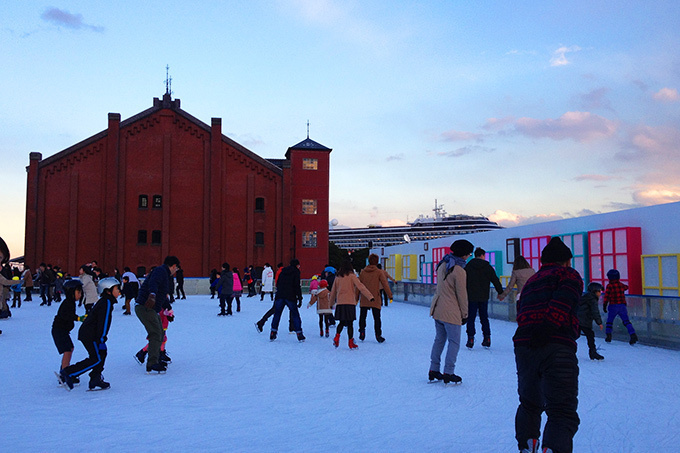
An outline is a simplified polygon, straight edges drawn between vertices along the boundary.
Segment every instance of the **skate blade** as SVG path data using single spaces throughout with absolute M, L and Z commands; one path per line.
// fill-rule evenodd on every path
M 88 392 L 95 392 L 108 390 L 112 387 L 109 387 L 105 388 L 97 388 L 85 390 Z
M 55 371 L 54 373 L 58 380 L 58 382 L 59 386 L 65 389 L 70 392 L 72 390 L 66 383 L 62 378 L 60 374 Z
M 146 371 L 146 374 L 149 375 L 155 375 L 166 374 L 166 371 L 157 371 L 154 370 L 150 371 Z

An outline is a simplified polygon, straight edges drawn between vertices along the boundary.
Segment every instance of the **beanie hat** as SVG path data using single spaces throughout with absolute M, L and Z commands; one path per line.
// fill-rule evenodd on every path
M 324 279 L 322 279 L 321 281 L 320 279 L 319 286 L 322 288 L 326 288 L 328 286 L 328 282 Z
M 312 280 L 317 280 L 318 278 L 318 276 L 317 275 L 313 275 L 312 278 Z
M 458 257 L 462 257 L 470 254 L 474 251 L 474 247 L 472 243 L 464 239 L 460 239 L 455 241 L 451 244 L 450 249 L 453 255 Z
M 550 241 L 544 248 L 541 255 L 541 263 L 560 263 L 568 261 L 573 257 L 571 250 L 565 245 L 559 237 L 553 237 Z
M 610 280 L 619 280 L 620 278 L 620 273 L 619 271 L 615 269 L 612 269 L 607 272 L 607 278 Z

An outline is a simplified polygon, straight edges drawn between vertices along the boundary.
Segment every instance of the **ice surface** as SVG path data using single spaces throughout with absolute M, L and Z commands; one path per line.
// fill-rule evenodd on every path
M 0 381 L 4 385 L 0 402 L 0 450 L 10 452 L 45 451 L 165 451 L 350 452 L 516 452 L 513 423 L 517 405 L 516 378 L 511 338 L 514 324 L 491 319 L 492 349 L 460 349 L 456 371 L 463 379 L 462 386 L 427 385 L 427 374 L 434 327 L 427 308 L 396 302 L 382 310 L 384 343 L 379 345 L 374 339 L 370 313 L 367 339 L 353 352 L 347 348 L 346 331 L 337 350 L 328 339 L 319 337 L 316 310 L 301 308 L 306 342 L 298 343 L 294 335 L 288 335 L 286 310 L 277 342 L 269 342 L 268 327 L 259 335 L 253 324 L 272 304 L 257 297 L 243 298 L 241 312 L 229 317 L 218 317 L 217 301 L 205 296 L 191 296 L 175 303 L 176 321 L 170 324 L 167 348 L 173 360 L 166 375 L 146 375 L 144 369 L 132 357 L 145 343 L 145 331 L 135 316 L 123 316 L 118 303 L 110 331 L 105 376 L 112 386 L 108 391 L 87 392 L 87 375 L 82 376 L 82 384 L 69 393 L 58 385 L 53 373 L 61 362 L 49 332 L 57 306 L 42 307 L 34 300 L 13 311 L 13 318 L 0 321 Z M 607 344 L 597 339 L 604 362 L 589 361 L 584 337 L 579 340 L 580 378 L 579 414 L 582 422 L 575 439 L 575 452 L 628 452 L 647 451 L 680 452 L 679 386 L 680 352 L 618 342 Z M 71 334 L 76 344 L 73 362 L 86 356 L 75 329 Z

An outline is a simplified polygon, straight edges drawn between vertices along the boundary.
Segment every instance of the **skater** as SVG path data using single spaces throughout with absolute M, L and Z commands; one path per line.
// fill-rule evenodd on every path
M 360 292 L 372 305 L 375 301 L 374 296 L 355 274 L 353 269 L 351 260 L 348 258 L 343 260 L 337 273 L 330 296 L 330 304 L 335 307 L 335 318 L 338 322 L 333 343 L 336 348 L 339 347 L 340 337 L 344 327 L 347 327 L 348 341 L 348 345 L 350 349 L 357 349 L 358 347 L 354 341 L 353 335 L 354 331 L 353 323 L 356 318 L 357 292 Z
M 513 338 L 518 380 L 519 405 L 515 419 L 516 438 L 520 452 L 536 451 L 540 434 L 542 413 L 546 412 L 547 418 L 544 429 L 542 447 L 554 452 L 569 453 L 573 452 L 573 439 L 580 422 L 577 412 L 578 402 L 578 361 L 576 355 L 579 332 L 579 322 L 576 316 L 584 282 L 578 272 L 570 267 L 572 252 L 558 237 L 553 237 L 541 252 L 541 269 L 526 282 L 517 305 L 517 319 L 518 327 Z
M 602 355 L 598 354 L 595 343 L 595 337 L 592 325 L 594 320 L 602 331 L 603 325 L 598 305 L 598 302 L 602 292 L 602 285 L 594 281 L 588 285 L 587 290 L 581 297 L 578 310 L 578 315 L 580 332 L 586 336 L 589 349 L 589 356 L 591 360 L 601 360 L 605 359 Z
M 183 270 L 179 265 L 177 271 L 175 275 L 176 285 L 177 300 L 180 300 L 180 292 L 181 294 L 181 299 L 186 299 L 186 295 L 184 289 L 184 275 Z
M 247 284 L 248 289 L 248 293 L 247 297 L 251 297 L 256 295 L 255 288 L 255 278 L 253 274 L 253 265 L 244 268 L 244 273 L 243 282 Z
M 172 309 L 163 308 L 159 314 L 163 331 L 163 339 L 160 350 L 159 358 L 159 362 L 166 366 L 172 362 L 165 348 L 167 341 L 167 330 L 170 322 L 174 322 L 174 313 Z M 136 359 L 141 366 L 143 364 L 148 353 L 149 344 L 148 341 L 144 348 L 143 348 L 134 355 Z
M 465 263 L 474 250 L 473 244 L 466 240 L 461 239 L 453 242 L 450 247 L 450 253 L 446 254 L 436 266 L 437 283 L 430 309 L 430 316 L 434 318 L 436 334 L 431 352 L 431 362 L 428 377 L 429 381 L 442 381 L 446 384 L 451 382 L 457 384 L 462 382 L 462 378 L 454 373 L 457 357 L 460 347 L 460 341 L 462 325 L 465 325 L 468 315 Z M 448 340 L 448 344 L 443 371 L 441 374 L 441 355 Z
M 629 287 L 620 281 L 620 273 L 617 269 L 612 269 L 607 272 L 607 276 L 609 282 L 605 290 L 603 305 L 604 312 L 608 314 L 605 331 L 606 335 L 605 342 L 611 342 L 612 338 L 613 323 L 617 315 L 620 317 L 630 336 L 629 344 L 634 345 L 638 340 L 637 335 L 629 319 L 627 310 L 625 294 Z
M 514 261 L 511 277 L 505 289 L 498 297 L 499 301 L 503 301 L 516 285 L 517 289 L 517 295 L 515 300 L 518 300 L 524 285 L 529 278 L 535 274 L 535 271 L 524 257 L 519 254 Z
M 488 303 L 490 296 L 490 285 L 492 284 L 496 290 L 498 295 L 502 293 L 503 289 L 499 279 L 494 269 L 485 258 L 487 252 L 479 246 L 474 253 L 474 258 L 465 265 L 465 269 L 467 276 L 468 310 L 469 315 L 467 321 L 466 330 L 468 338 L 466 347 L 470 349 L 474 347 L 474 339 L 476 331 L 475 326 L 476 317 L 478 312 L 482 329 L 483 339 L 481 345 L 488 348 L 491 344 L 490 333 L 490 325 L 488 315 Z
M 76 321 L 82 321 L 83 317 L 78 316 L 76 312 L 76 301 L 80 300 L 83 296 L 83 286 L 79 279 L 71 279 L 64 282 L 64 290 L 65 296 L 64 300 L 60 305 L 52 325 L 51 333 L 56 347 L 58 351 L 62 356 L 60 371 L 69 366 L 74 348 L 74 345 L 70 337 L 70 333 L 73 329 Z
M 218 277 L 218 273 L 216 269 L 212 269 L 210 273 L 209 280 L 210 287 L 211 299 L 214 299 L 216 294 L 216 290 L 213 284 Z
M 387 280 L 382 270 L 377 267 L 380 258 L 375 254 L 371 254 L 368 258 L 369 265 L 362 270 L 359 276 L 359 280 L 366 286 L 373 296 L 373 302 L 363 295 L 361 295 L 360 300 L 359 335 L 360 341 L 364 341 L 366 333 L 366 322 L 368 311 L 371 310 L 374 322 L 374 329 L 376 341 L 381 344 L 386 340 L 382 336 L 381 311 L 382 302 L 381 293 L 381 287 L 391 301 L 393 296 Z
M 10 317 L 11 313 L 9 308 L 6 303 L 7 294 L 9 290 L 9 286 L 13 284 L 11 279 L 0 274 L 0 315 L 3 317 Z M 0 266 L 3 266 L 9 262 L 10 258 L 10 253 L 8 247 L 3 239 L 0 236 Z M 0 330 L 0 334 L 2 334 L 2 330 Z
M 388 272 L 383 269 L 381 263 L 375 264 L 379 270 L 383 273 L 385 277 L 388 281 L 388 286 L 381 286 L 380 292 L 381 300 L 386 308 L 388 306 L 392 299 L 390 296 L 389 299 L 387 293 L 384 289 L 388 287 L 391 289 L 389 285 L 389 281 L 396 283 L 396 281 Z
M 19 276 L 12 277 L 13 284 L 10 288 L 13 294 L 11 309 L 17 307 L 18 302 L 18 308 L 21 308 L 21 301 L 22 301 L 21 297 L 22 283 Z
M 242 295 L 243 287 L 241 281 L 240 275 L 237 267 L 232 268 L 233 280 L 233 297 L 236 301 L 236 312 L 241 312 L 241 303 L 240 299 Z
M 222 271 L 219 276 L 219 278 L 214 282 L 215 288 L 218 294 L 219 298 L 220 313 L 218 313 L 218 316 L 223 316 L 232 315 L 233 289 L 233 274 L 228 263 L 224 262 L 222 266 Z
M 269 293 L 272 303 L 274 300 L 274 294 L 273 290 L 274 282 L 274 273 L 268 261 L 264 266 L 262 274 L 261 293 L 261 301 L 263 301 L 265 293 Z
M 163 329 L 159 313 L 164 309 L 171 309 L 169 298 L 172 277 L 180 263 L 179 259 L 175 256 L 166 256 L 163 265 L 154 268 L 142 285 L 136 300 L 135 312 L 139 320 L 145 327 L 149 344 L 146 371 L 150 372 L 154 371 L 160 373 L 166 371 L 166 365 L 159 361 L 161 345 L 164 337 Z
M 92 308 L 80 327 L 78 337 L 87 351 L 89 356 L 81 361 L 62 369 L 59 374 L 62 383 L 66 385 L 69 390 L 73 388 L 76 378 L 89 370 L 89 390 L 99 389 L 103 390 L 109 388 L 110 384 L 104 381 L 102 374 L 107 354 L 107 348 L 106 341 L 112 318 L 113 304 L 120 295 L 120 283 L 113 276 L 99 280 L 98 289 L 101 297 Z
M 26 296 L 24 300 L 25 302 L 32 301 L 33 278 L 30 267 L 26 265 L 22 274 L 22 278 Z
M 332 312 L 329 299 L 330 294 L 327 288 L 328 284 L 326 280 L 319 280 L 319 288 L 312 296 L 306 308 L 309 308 L 316 303 L 317 305 L 317 313 L 319 317 L 319 322 L 320 336 L 328 338 L 329 337 L 330 319 Z M 325 324 L 325 330 L 323 329 Z
M 278 327 L 283 309 L 286 307 L 290 310 L 293 327 L 297 335 L 298 341 L 303 342 L 305 339 L 302 329 L 301 320 L 298 309 L 301 305 L 302 301 L 302 297 L 300 281 L 300 262 L 296 259 L 292 259 L 289 266 L 283 269 L 279 276 L 277 283 L 277 289 L 274 304 L 275 311 L 271 326 L 270 341 L 274 341 L 277 337 Z
M 131 272 L 129 267 L 125 267 L 124 272 L 122 276 L 123 280 L 123 285 L 122 292 L 125 299 L 124 308 L 124 315 L 131 315 L 131 300 L 138 298 L 139 288 L 139 281 L 135 274 Z
M 82 265 L 79 270 L 79 278 L 83 285 L 84 299 L 83 303 L 85 307 L 86 314 L 90 312 L 91 309 L 97 300 L 97 288 L 94 280 L 95 276 L 94 273 L 88 265 Z

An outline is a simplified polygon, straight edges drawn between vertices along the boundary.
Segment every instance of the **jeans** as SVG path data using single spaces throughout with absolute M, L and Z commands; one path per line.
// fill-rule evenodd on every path
M 272 321 L 271 330 L 277 333 L 279 324 L 283 309 L 287 306 L 290 311 L 293 327 L 296 333 L 302 333 L 301 320 L 296 301 L 284 299 L 276 299 L 274 303 L 275 312 L 274 317 Z
M 474 337 L 476 332 L 475 323 L 477 313 L 479 313 L 480 322 L 482 327 L 482 333 L 485 338 L 490 337 L 490 327 L 488 315 L 488 301 L 469 301 L 468 306 L 468 310 L 469 314 L 467 322 L 467 327 L 466 329 L 468 337 Z
M 517 410 L 515 421 L 516 438 L 520 448 L 525 448 L 529 439 L 540 439 L 541 413 L 546 412 L 547 420 L 544 429 L 542 447 L 547 447 L 562 453 L 571 453 L 573 449 L 573 439 L 580 422 L 577 412 L 578 402 L 578 380 L 579 370 L 576 352 L 568 346 L 555 343 L 550 343 L 542 347 L 532 348 L 524 346 L 515 347 L 515 353 L 518 381 L 519 406 Z
M 430 370 L 435 371 L 440 371 L 440 367 L 441 355 L 448 340 L 448 346 L 445 358 L 444 369 L 444 374 L 453 374 L 460 346 L 461 326 L 440 321 L 435 320 L 435 325 L 436 333 L 431 353 L 431 361 Z
M 635 333 L 636 333 L 629 319 L 627 311 L 627 306 L 624 304 L 617 304 L 611 305 L 611 303 L 608 307 L 608 315 L 605 330 L 606 334 L 611 334 L 613 329 L 613 323 L 617 315 L 620 317 L 630 336 Z

